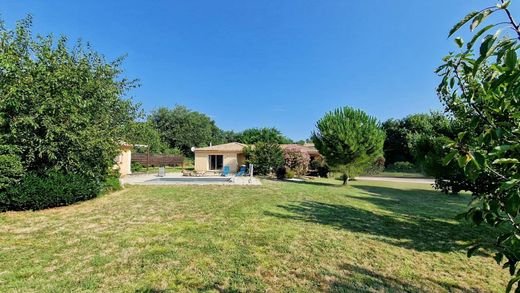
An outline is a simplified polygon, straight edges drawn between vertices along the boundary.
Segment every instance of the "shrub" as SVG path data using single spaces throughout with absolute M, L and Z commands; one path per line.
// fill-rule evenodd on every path
M 396 162 L 388 167 L 387 170 L 389 171 L 400 172 L 415 171 L 416 169 L 414 165 L 414 164 L 404 161 L 406 162 Z
M 107 177 L 103 185 L 103 193 L 108 192 L 120 190 L 122 189 L 121 183 L 119 179 L 120 178 L 120 174 L 118 170 L 112 170 Z
M 144 167 L 141 163 L 137 162 L 131 162 L 131 171 L 134 172 L 139 172 L 143 170 L 144 168 Z
M 284 157 L 283 152 L 279 145 L 275 143 L 258 142 L 254 148 L 246 148 L 246 155 L 249 161 L 254 165 L 254 169 L 255 173 L 262 175 L 267 175 L 277 170 L 284 165 Z
M 285 166 L 296 174 L 299 175 L 305 175 L 308 170 L 310 158 L 307 152 L 302 151 L 296 147 L 289 147 L 284 150 L 284 156 Z
M 318 176 L 323 178 L 327 178 L 330 171 L 330 170 L 324 159 L 322 157 L 318 157 L 314 159 L 309 165 L 312 170 L 316 171 Z
M 8 146 L 0 145 L 0 191 L 7 189 L 10 186 L 16 183 L 21 177 L 23 173 L 23 169 L 21 161 L 19 156 L 14 153 L 14 149 Z
M 383 157 L 379 157 L 365 170 L 365 174 L 369 175 L 373 175 L 378 174 L 384 171 L 385 167 L 385 158 Z
M 317 169 L 318 173 L 319 176 L 323 178 L 328 178 L 330 170 L 328 166 L 325 164 L 322 166 L 321 166 Z
M 286 167 L 281 167 L 277 169 L 276 174 L 277 179 L 282 179 L 286 178 L 287 171 Z
M 286 170 L 286 178 L 289 179 L 295 178 L 296 174 L 296 172 L 290 169 Z
M 0 194 L 0 210 L 35 210 L 59 206 L 68 205 L 76 202 L 93 198 L 97 196 L 101 190 L 101 186 L 100 182 L 79 174 L 70 173 L 66 174 L 55 171 L 52 171 L 45 174 L 29 173 L 17 184 Z

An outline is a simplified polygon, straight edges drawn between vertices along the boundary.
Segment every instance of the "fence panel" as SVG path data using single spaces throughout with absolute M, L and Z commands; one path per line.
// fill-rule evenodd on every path
M 147 154 L 137 153 L 132 153 L 131 158 L 131 162 L 137 162 L 141 164 L 146 167 L 163 166 L 169 166 L 173 167 L 178 166 L 183 166 L 184 156 L 166 155 Z

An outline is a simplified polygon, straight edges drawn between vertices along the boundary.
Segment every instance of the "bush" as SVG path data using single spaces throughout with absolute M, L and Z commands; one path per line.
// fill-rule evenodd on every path
M 119 179 L 120 178 L 120 174 L 118 170 L 112 170 L 105 180 L 104 184 L 103 185 L 103 193 L 115 191 L 123 189 L 122 188 L 121 183 Z
M 286 167 L 281 167 L 277 169 L 276 174 L 277 179 L 285 179 L 286 177 L 287 171 Z
M 414 164 L 405 161 L 403 162 L 395 162 L 395 163 L 388 166 L 387 171 L 400 172 L 405 172 L 416 171 Z
M 365 170 L 365 174 L 368 175 L 373 175 L 378 174 L 384 171 L 385 167 L 385 158 L 383 157 L 379 157 Z
M 251 163 L 254 164 L 254 169 L 255 173 L 262 175 L 267 175 L 277 170 L 284 165 L 284 157 L 283 152 L 279 145 L 275 143 L 269 143 L 259 142 L 252 148 L 246 148 L 246 155 Z
M 323 178 L 327 178 L 330 171 L 330 170 L 324 159 L 320 157 L 316 157 L 309 165 L 311 170 L 312 170 L 316 171 L 318 176 Z
M 52 171 L 45 174 L 29 173 L 17 184 L 0 194 L 0 211 L 13 210 L 35 210 L 66 205 L 96 197 L 101 191 L 101 183 L 81 175 L 72 173 L 66 174 L 55 171 Z
M 284 150 L 284 156 L 285 166 L 289 169 L 293 171 L 298 175 L 305 175 L 308 170 L 310 158 L 307 152 L 304 152 L 300 149 L 296 147 L 289 147 Z
M 0 191 L 4 190 L 8 188 L 14 184 L 20 179 L 23 174 L 23 167 L 19 156 L 14 153 L 14 149 L 0 144 Z
M 296 177 L 296 172 L 293 170 L 290 169 L 286 170 L 286 177 L 287 179 L 291 179 Z
M 137 162 L 131 162 L 131 171 L 134 172 L 139 172 L 143 170 L 144 168 L 144 167 L 141 163 Z

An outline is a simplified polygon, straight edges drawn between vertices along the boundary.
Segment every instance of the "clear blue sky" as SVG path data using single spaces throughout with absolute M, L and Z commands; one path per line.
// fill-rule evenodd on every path
M 387 1 L 349 1 L 345 0 L 305 1 L 209 1 L 80 1 L 2 0 L 0 12 L 9 27 L 30 12 L 34 17 L 34 31 L 43 34 L 64 34 L 73 39 L 81 38 L 91 43 L 95 49 L 109 58 L 129 54 L 124 66 L 127 77 L 140 79 L 141 87 L 131 92 L 135 100 L 141 102 L 146 112 L 162 106 L 172 107 L 177 103 L 210 115 L 222 129 L 239 131 L 251 127 L 275 126 L 294 140 L 308 138 L 316 121 L 327 111 L 345 105 L 360 108 L 382 120 L 392 117 L 400 118 L 409 114 L 441 108 L 435 93 L 438 80 L 434 72 L 442 57 L 455 48 L 453 41 L 446 38 L 448 30 L 470 10 L 483 8 L 496 2 L 483 0 Z

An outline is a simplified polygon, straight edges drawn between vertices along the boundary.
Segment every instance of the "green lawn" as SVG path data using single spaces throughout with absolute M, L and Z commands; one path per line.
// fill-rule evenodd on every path
M 492 238 L 490 231 L 484 228 L 474 229 L 452 218 L 464 209 L 468 196 L 447 196 L 432 190 L 426 185 L 358 181 L 347 187 L 338 186 L 336 181 L 321 180 L 310 183 L 282 183 L 268 180 L 258 187 L 206 186 L 137 186 L 72 206 L 36 212 L 15 212 L 0 214 L 0 291 L 34 292 L 93 291 L 157 292 L 190 291 L 234 292 L 241 291 L 327 291 L 340 292 L 363 291 L 456 291 L 501 291 L 509 276 L 484 252 L 468 260 L 465 255 L 465 247 L 479 237 Z

